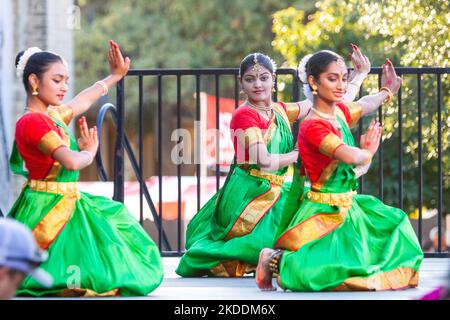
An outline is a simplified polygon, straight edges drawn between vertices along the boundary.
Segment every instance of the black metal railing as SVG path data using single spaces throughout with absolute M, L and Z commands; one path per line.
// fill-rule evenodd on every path
M 178 205 L 177 228 L 177 248 L 172 250 L 163 227 L 164 214 L 162 204 L 162 178 L 163 172 L 162 161 L 162 119 L 163 77 L 176 77 L 176 122 L 177 128 L 181 128 L 181 77 L 193 77 L 195 81 L 195 120 L 200 122 L 200 94 L 202 77 L 214 77 L 214 92 L 216 99 L 216 128 L 219 129 L 220 87 L 220 80 L 222 76 L 234 76 L 234 93 L 235 107 L 238 108 L 239 98 L 238 69 L 225 69 L 162 69 L 130 70 L 126 77 L 117 84 L 117 108 L 111 105 L 103 107 L 99 117 L 101 123 L 106 112 L 111 109 L 116 123 L 117 133 L 114 157 L 114 200 L 124 202 L 124 151 L 126 151 L 140 186 L 140 215 L 142 224 L 144 196 L 152 213 L 158 232 L 158 242 L 161 252 L 164 256 L 173 255 L 178 256 L 183 253 L 182 242 L 181 187 L 181 170 L 182 164 L 177 164 L 177 193 Z M 159 206 L 157 211 L 145 184 L 143 172 L 143 127 L 144 109 L 143 104 L 144 98 L 143 81 L 144 77 L 153 77 L 156 81 L 156 107 L 158 128 L 157 133 L 158 179 L 159 187 L 158 202 Z M 412 75 L 417 77 L 417 105 L 418 127 L 417 136 L 420 147 L 422 143 L 422 76 L 426 74 L 436 76 L 436 103 L 438 139 L 437 151 L 438 173 L 437 207 L 438 215 L 438 248 L 436 253 L 425 253 L 426 257 L 450 257 L 450 253 L 443 252 L 441 240 L 443 230 L 442 219 L 442 196 L 443 190 L 442 161 L 442 101 L 441 78 L 443 74 L 448 74 L 450 68 L 396 68 L 397 73 L 402 76 Z M 135 157 L 125 133 L 125 83 L 128 79 L 137 77 L 139 89 L 138 110 L 139 119 L 138 140 L 138 161 Z M 398 119 L 398 197 L 399 207 L 403 209 L 404 194 L 403 153 L 402 133 L 403 120 L 402 113 L 403 107 L 402 88 L 397 95 Z M 423 173 L 423 160 L 422 147 L 418 149 L 418 201 L 417 205 L 419 209 L 418 228 L 418 237 L 422 244 Z M 297 80 L 297 70 L 285 68 L 277 71 L 277 75 L 286 75 L 292 78 L 291 102 L 300 100 L 299 82 Z M 384 149 L 382 143 L 378 153 L 378 195 L 380 199 L 384 200 Z M 200 164 L 196 164 L 197 198 L 197 210 L 201 207 L 200 189 L 201 185 L 200 172 Z M 102 180 L 107 178 L 102 167 L 101 156 L 97 155 L 97 162 Z M 216 190 L 220 189 L 220 169 L 217 163 L 216 168 Z M 381 68 L 372 68 L 370 73 L 378 75 L 378 83 L 380 86 Z M 360 177 L 360 193 L 365 189 L 365 179 Z M 379 108 L 378 115 L 379 121 L 383 122 L 383 107 Z M 275 88 L 274 99 L 278 100 L 278 76 Z M 197 153 L 203 147 L 196 141 Z M 219 152 L 219 142 L 217 138 L 215 151 Z M 359 125 L 359 132 L 362 133 L 362 120 Z M 359 93 L 363 94 L 363 87 Z

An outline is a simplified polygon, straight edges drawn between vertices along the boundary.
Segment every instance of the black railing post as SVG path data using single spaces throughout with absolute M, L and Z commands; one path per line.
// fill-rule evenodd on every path
M 422 150 L 422 103 L 421 76 L 419 73 L 417 76 L 417 88 L 418 110 L 418 167 L 419 173 L 418 171 L 419 178 L 418 201 L 418 236 L 420 245 L 422 245 L 422 218 L 423 196 L 423 183 Z
M 296 69 L 294 69 L 293 74 L 293 101 L 296 102 L 300 100 L 300 91 L 299 84 L 298 73 Z
M 124 133 L 124 94 L 125 86 L 124 77 L 117 83 L 117 133 L 115 149 L 114 156 L 115 157 L 114 164 L 114 193 L 113 198 L 115 201 L 124 202 L 124 149 L 123 145 Z
M 402 105 L 402 88 L 401 86 L 398 92 L 398 124 L 399 128 L 398 147 L 399 152 L 398 163 L 398 167 L 399 173 L 398 171 L 399 178 L 398 182 L 399 194 L 398 193 L 399 208 L 403 210 L 403 197 L 404 199 L 403 192 L 403 184 L 404 186 L 403 179 L 404 179 L 403 172 L 403 147 L 402 143 L 403 131 L 403 117 L 402 112 L 403 114 Z
M 195 148 L 196 158 L 198 162 L 202 162 L 201 153 L 201 134 L 200 130 L 201 108 L 200 85 L 200 76 L 198 73 L 196 76 L 196 118 L 197 124 L 199 131 L 197 134 L 197 139 L 195 143 Z M 196 163 L 197 185 L 197 211 L 200 210 L 201 204 L 201 167 L 200 163 Z
M 181 213 L 182 205 L 181 182 L 181 164 L 178 160 L 177 165 L 177 195 L 178 195 L 177 199 L 178 203 L 177 210 L 178 221 L 177 226 L 178 238 L 177 236 L 178 244 L 178 254 L 181 254 L 181 227 L 182 217 Z M 181 128 L 181 75 L 177 75 L 177 129 L 180 130 Z M 177 157 L 181 156 L 180 155 L 180 151 L 179 147 L 181 142 L 181 136 L 178 136 L 177 145 Z
M 438 199 L 437 203 L 438 219 L 438 252 L 442 252 L 442 203 L 443 183 L 442 160 L 442 108 L 441 85 L 441 75 L 437 73 L 437 137 L 438 141 L 437 145 L 438 157 Z M 446 227 L 449 228 L 449 226 Z
M 234 96 L 235 108 L 239 103 L 239 90 L 238 69 L 224 68 L 216 69 L 168 69 L 130 70 L 127 76 L 139 76 L 139 161 L 136 160 L 127 137 L 124 131 L 125 117 L 125 84 L 123 79 L 117 84 L 117 112 L 112 112 L 117 124 L 117 138 L 114 157 L 115 161 L 114 174 L 114 199 L 123 202 L 124 198 L 124 151 L 129 156 L 133 169 L 140 184 L 140 219 L 142 223 L 143 207 L 143 198 L 147 201 L 159 232 L 159 247 L 163 256 L 174 255 L 182 255 L 182 237 L 182 166 L 178 163 L 176 173 L 178 181 L 177 187 L 178 199 L 177 250 L 172 251 L 167 237 L 164 231 L 162 206 L 163 172 L 163 156 L 162 125 L 162 93 L 164 88 L 162 78 L 166 76 L 177 76 L 177 128 L 181 127 L 181 76 L 193 76 L 195 83 L 193 90 L 195 94 L 195 106 L 194 118 L 197 122 L 195 129 L 198 131 L 198 121 L 205 116 L 202 113 L 200 92 L 202 76 L 215 76 L 216 116 L 216 129 L 220 129 L 220 77 L 224 75 L 235 77 L 234 87 L 230 88 L 230 94 Z M 417 68 L 402 67 L 395 69 L 399 75 L 417 75 L 418 127 L 416 134 L 418 138 L 418 199 L 417 203 L 419 212 L 418 219 L 418 236 L 421 246 L 423 229 L 422 210 L 424 199 L 424 165 L 422 144 L 423 140 L 423 97 L 422 78 L 423 74 L 435 75 L 437 84 L 437 120 L 434 113 L 432 118 L 437 124 L 437 160 L 438 164 L 437 185 L 436 205 L 438 213 L 436 222 L 438 230 L 438 245 L 437 252 L 432 253 L 426 252 L 424 257 L 450 257 L 450 253 L 442 251 L 443 247 L 442 238 L 444 230 L 443 215 L 443 154 L 442 131 L 446 129 L 441 119 L 445 116 L 442 103 L 441 75 L 449 73 L 450 68 L 435 68 L 431 67 Z M 144 132 L 143 127 L 143 87 L 142 82 L 144 76 L 156 76 L 158 81 L 158 92 L 157 115 L 158 119 L 157 142 L 157 151 L 159 184 L 159 214 L 152 202 L 149 191 L 145 183 L 143 168 L 145 160 L 143 153 Z M 394 169 L 398 165 L 397 185 L 398 189 L 398 207 L 403 208 L 406 203 L 405 199 L 404 178 L 407 172 L 403 172 L 404 153 L 403 137 L 407 138 L 403 126 L 403 115 L 404 109 L 401 89 L 398 94 L 398 112 L 395 119 L 399 127 L 393 131 L 398 133 L 398 141 L 390 141 L 398 147 L 398 154 L 386 155 L 393 157 Z M 292 92 L 292 100 L 287 98 L 287 102 L 300 101 L 300 84 L 297 79 L 297 69 L 279 68 L 277 75 L 293 75 Z M 377 161 L 379 166 L 377 174 L 379 178 L 378 194 L 380 199 L 384 201 L 384 173 L 383 163 L 385 155 L 382 142 L 379 149 Z M 196 201 L 197 209 L 201 208 L 201 164 L 197 161 L 195 176 L 197 183 L 197 194 Z M 200 161 L 201 150 L 204 146 L 200 146 L 200 133 L 196 131 L 195 152 L 195 159 Z M 378 74 L 378 84 L 381 85 L 381 68 L 377 67 L 371 69 L 370 74 Z M 220 185 L 220 164 L 216 163 L 216 190 Z M 379 107 L 376 117 L 383 123 L 383 113 L 388 109 Z M 364 192 L 368 180 L 360 179 L 360 191 Z M 278 84 L 276 82 L 274 97 L 278 101 Z M 217 152 L 216 157 L 220 160 L 219 147 L 219 139 L 216 143 Z M 105 176 L 102 165 L 99 171 L 100 177 Z M 363 124 L 361 120 L 359 130 L 362 134 Z M 177 143 L 181 142 L 180 136 Z
M 215 80 L 215 84 L 216 114 L 216 148 L 216 191 L 218 191 L 220 187 L 220 131 L 220 95 L 219 97 L 220 91 L 220 84 L 219 80 L 220 78 L 218 74 L 216 74 Z
M 384 177 L 383 173 L 384 167 L 383 168 L 384 151 L 383 140 L 381 137 L 381 139 L 378 152 L 379 156 L 378 158 L 379 170 L 378 175 L 379 173 L 379 197 L 382 202 L 384 198 Z M 383 108 L 382 104 L 379 108 L 378 113 L 378 120 L 379 122 L 381 127 L 383 127 Z M 381 75 L 382 74 L 378 73 L 378 85 L 380 89 L 381 87 Z
M 158 211 L 159 215 L 158 228 L 158 242 L 159 248 L 161 251 L 162 243 L 162 235 L 163 211 L 162 188 L 162 179 L 163 175 L 162 154 L 162 76 L 160 73 L 157 78 L 158 102 L 158 170 L 159 200 L 158 206 L 159 210 Z
M 139 156 L 139 172 L 141 177 L 140 182 L 139 206 L 140 210 L 140 222 L 142 226 L 144 220 L 143 215 L 143 191 L 145 182 L 145 178 L 143 170 L 144 163 L 143 160 L 143 129 L 144 123 L 143 118 L 144 120 L 143 109 L 143 77 L 139 75 L 139 144 L 138 148 Z

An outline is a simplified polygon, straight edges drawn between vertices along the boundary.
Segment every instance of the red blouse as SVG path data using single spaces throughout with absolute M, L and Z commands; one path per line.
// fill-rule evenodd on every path
M 332 124 L 325 120 L 317 119 L 311 119 L 303 121 L 300 125 L 298 137 L 298 142 L 300 157 L 302 160 L 302 174 L 306 174 L 312 183 L 316 182 L 324 171 L 334 159 L 333 155 L 337 149 L 344 144 L 340 130 L 335 128 Z M 348 104 L 338 103 L 336 106 L 338 107 L 337 112 L 338 116 L 342 118 L 347 124 L 350 127 L 358 121 L 361 115 L 361 106 L 355 103 Z
M 242 105 L 234 111 L 232 117 L 230 125 L 231 135 L 236 157 L 238 163 L 248 162 L 249 158 L 248 148 L 251 144 L 260 142 L 268 144 L 264 139 L 266 132 L 270 127 L 275 125 L 274 120 L 275 114 L 274 112 L 269 120 L 264 119 L 255 109 L 247 105 Z M 299 105 L 296 103 L 292 103 L 286 104 L 278 101 L 277 105 L 282 107 L 280 110 L 285 113 L 290 123 L 294 122 L 297 119 L 300 112 Z M 238 137 L 242 133 L 244 134 L 248 142 L 243 149 L 238 143 Z
M 15 143 L 29 173 L 29 179 L 41 180 L 46 178 L 55 161 L 52 157 L 55 151 L 59 148 L 65 146 L 70 146 L 70 140 L 63 129 L 56 125 L 52 119 L 48 114 L 40 113 L 27 113 L 20 118 L 16 123 L 15 138 Z M 73 113 L 70 107 L 65 106 L 59 107 L 49 107 L 49 114 L 67 124 L 70 122 Z

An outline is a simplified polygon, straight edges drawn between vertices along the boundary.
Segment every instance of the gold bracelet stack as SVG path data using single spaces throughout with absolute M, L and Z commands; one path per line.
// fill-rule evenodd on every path
M 102 96 L 103 96 L 107 95 L 109 90 L 107 84 L 102 80 L 98 81 L 94 84 L 99 84 L 103 89 L 103 91 Z
M 393 97 L 393 93 L 392 92 L 389 88 L 385 87 L 381 87 L 383 88 L 380 88 L 380 92 L 382 91 L 386 91 L 388 93 L 388 97 L 382 102 L 384 103 L 390 103 Z

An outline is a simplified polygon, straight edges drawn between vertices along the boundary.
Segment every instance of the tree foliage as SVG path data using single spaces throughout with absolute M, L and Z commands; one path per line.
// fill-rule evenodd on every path
M 429 66 L 449 67 L 450 33 L 450 21 L 449 0 L 401 0 L 381 1 L 359 0 L 324 0 L 316 3 L 315 10 L 305 11 L 294 7 L 289 7 L 274 13 L 273 31 L 275 35 L 273 43 L 275 49 L 283 55 L 286 65 L 294 67 L 304 55 L 323 49 L 330 49 L 346 57 L 349 43 L 357 43 L 371 60 L 373 66 L 380 66 L 388 56 L 396 66 L 418 67 Z M 421 75 L 422 101 L 422 146 L 418 144 L 418 97 L 417 76 L 405 75 L 401 94 L 402 143 L 405 209 L 412 211 L 418 205 L 418 149 L 423 148 L 424 202 L 427 207 L 436 207 L 437 201 L 438 170 L 437 75 Z M 398 205 L 398 177 L 399 137 L 398 98 L 390 106 L 383 106 L 384 148 L 384 196 L 388 203 Z M 450 98 L 448 94 L 450 86 L 448 74 L 441 75 L 442 142 L 444 195 L 450 192 L 450 160 L 449 156 Z M 365 179 L 365 190 L 378 196 L 377 160 L 372 171 Z M 370 76 L 364 83 L 366 93 L 377 92 L 377 76 Z M 444 198 L 444 209 L 448 211 L 448 199 Z

